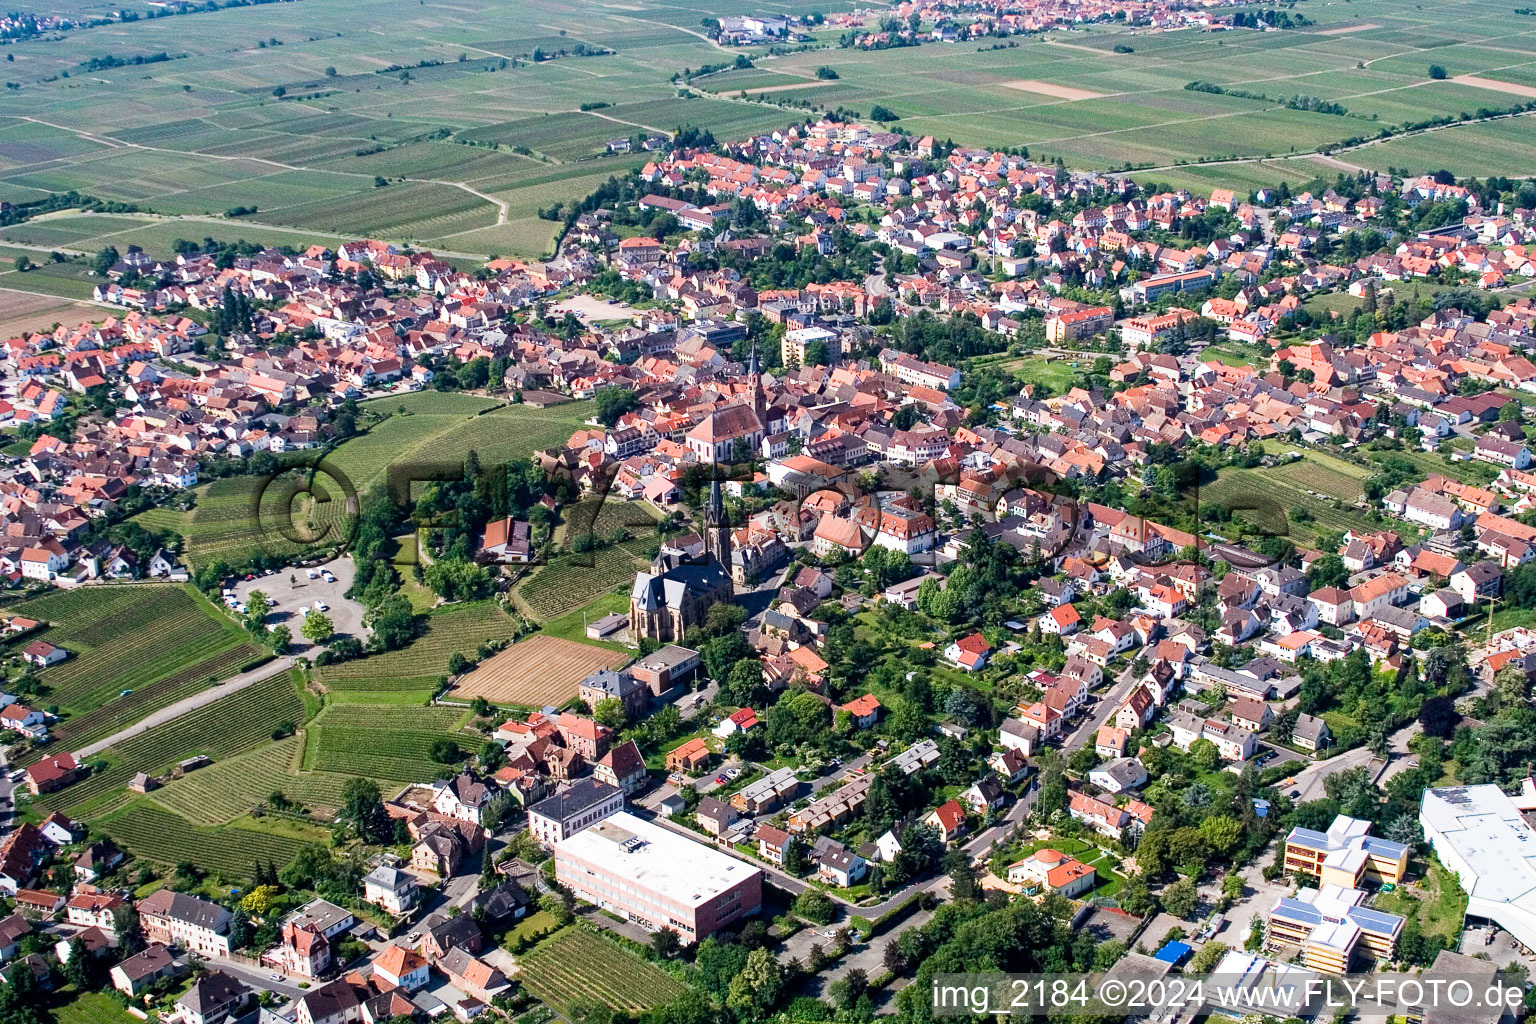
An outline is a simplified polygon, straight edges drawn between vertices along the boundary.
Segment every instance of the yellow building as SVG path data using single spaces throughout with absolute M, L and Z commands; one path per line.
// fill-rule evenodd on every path
M 1359 889 L 1326 883 L 1320 888 L 1301 888 L 1294 897 L 1280 897 L 1271 909 L 1267 921 L 1266 944 L 1271 949 L 1292 946 L 1300 948 L 1303 962 L 1307 968 L 1336 975 L 1347 973 L 1356 952 L 1380 961 L 1392 960 L 1404 923 L 1404 918 L 1359 905 L 1367 895 Z
M 1409 848 L 1405 845 L 1369 835 L 1370 822 L 1338 815 L 1325 833 L 1297 827 L 1288 836 L 1285 843 L 1284 866 L 1286 871 L 1314 876 L 1324 885 L 1332 884 L 1345 888 L 1356 888 L 1364 880 L 1397 884 L 1402 881 L 1407 872 Z

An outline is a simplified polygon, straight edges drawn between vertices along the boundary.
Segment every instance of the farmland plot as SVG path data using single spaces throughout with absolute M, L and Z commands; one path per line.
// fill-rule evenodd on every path
M 453 688 L 452 695 L 467 700 L 481 695 L 496 704 L 530 707 L 559 706 L 574 698 L 580 681 L 599 669 L 616 669 L 630 660 L 627 655 L 581 643 L 537 633 L 491 657 L 463 677 Z
M 538 997 L 558 1010 L 568 1013 L 572 1005 L 583 1000 L 597 999 L 614 1009 L 636 1014 L 675 998 L 683 989 L 683 985 L 664 972 L 610 941 L 576 927 L 568 927 L 540 944 L 520 960 L 520 980 Z
M 428 756 L 433 743 L 448 736 L 463 712 L 452 708 L 336 704 L 328 707 L 307 726 L 304 769 L 383 779 L 415 781 L 434 777 L 443 766 Z
M 493 602 L 488 601 L 449 606 L 425 616 L 425 633 L 406 647 L 318 669 L 318 678 L 328 690 L 407 691 L 433 688 L 437 677 L 445 671 L 450 656 L 457 651 L 472 659 L 481 643 L 509 638 L 515 631 L 515 621 Z
M 225 619 L 189 586 L 166 584 L 134 584 L 59 591 L 9 606 L 12 613 L 49 622 L 42 638 L 71 652 L 71 659 L 40 672 L 50 700 L 65 709 L 64 721 L 54 730 L 59 740 L 77 744 L 90 741 L 233 673 L 262 654 L 236 624 Z

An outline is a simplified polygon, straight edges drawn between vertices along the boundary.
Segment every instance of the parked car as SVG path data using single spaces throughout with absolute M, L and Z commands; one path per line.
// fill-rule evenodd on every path
M 319 578 L 319 572 L 311 567 L 310 569 L 306 570 L 306 575 L 308 579 L 313 580 Z
M 323 600 L 316 600 L 313 606 L 315 611 L 322 613 L 328 611 L 329 607 Z

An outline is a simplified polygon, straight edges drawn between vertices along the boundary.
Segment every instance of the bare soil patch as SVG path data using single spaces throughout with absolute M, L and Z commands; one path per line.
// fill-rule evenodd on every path
M 1450 81 L 1471 87 L 1500 92 L 1527 98 L 1536 98 L 1536 88 L 1492 79 L 1469 75 L 1453 76 Z
M 773 93 L 809 88 L 824 87 L 838 84 L 837 80 L 819 80 L 808 80 L 804 82 L 757 88 L 747 87 L 745 91 L 750 95 Z
M 1380 28 L 1381 26 L 1375 23 L 1362 23 L 1362 24 L 1338 27 L 1317 32 L 1316 34 L 1324 36 L 1334 36 L 1347 34 Z
M 629 660 L 626 654 L 542 634 L 537 634 L 506 649 L 483 662 L 460 680 L 451 691 L 454 697 L 466 699 L 482 696 L 495 703 L 529 707 L 558 706 L 574 698 L 580 681 L 599 669 L 619 667 Z
M 1019 79 L 1002 82 L 1004 87 L 1065 100 L 1085 100 L 1101 98 L 1104 94 L 1088 90 L 1035 80 L 1025 80 Z
M 87 320 L 104 318 L 107 314 L 105 310 L 65 298 L 9 289 L 0 287 L 0 336 L 13 337 L 25 332 L 47 330 L 55 322 L 71 325 Z
M 607 320 L 628 318 L 634 313 L 632 309 L 595 295 L 582 293 L 563 300 L 552 307 L 552 311 L 556 313 L 572 312 L 589 319 Z

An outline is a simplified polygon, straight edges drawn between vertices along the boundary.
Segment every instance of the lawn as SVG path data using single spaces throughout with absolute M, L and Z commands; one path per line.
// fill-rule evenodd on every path
M 1436 860 L 1431 858 L 1422 877 L 1416 881 L 1401 885 L 1393 892 L 1376 894 L 1372 901 L 1373 908 L 1405 917 L 1416 917 L 1425 936 L 1440 936 L 1452 946 L 1459 940 L 1468 904 L 1468 897 L 1455 877 Z
M 78 746 L 92 741 L 236 672 L 265 656 L 243 631 L 189 585 L 142 583 L 60 590 L 7 606 L 7 612 L 50 623 L 38 636 L 70 652 L 70 659 L 40 672 L 48 702 L 61 706 L 63 721 L 53 730 L 58 741 Z
M 629 613 L 629 588 L 620 588 L 599 597 L 587 604 L 545 622 L 540 631 L 546 635 L 591 644 L 620 652 L 629 651 L 624 645 L 610 642 L 589 640 L 586 636 L 586 625 L 612 613 Z
M 1096 885 L 1083 898 L 1110 898 L 1123 887 L 1125 877 L 1114 870 L 1115 858 L 1094 844 L 1085 840 L 1063 837 L 1034 841 L 1015 848 L 1016 852 L 1009 852 L 1009 864 L 1023 859 L 1042 849 L 1053 849 L 1096 869 Z
M 574 1004 L 589 1000 L 601 1001 L 613 1009 L 635 1014 L 667 1002 L 681 993 L 683 986 L 669 975 L 608 939 L 577 926 L 570 926 L 546 939 L 521 958 L 519 979 L 536 996 L 562 1013 L 568 1014 Z

